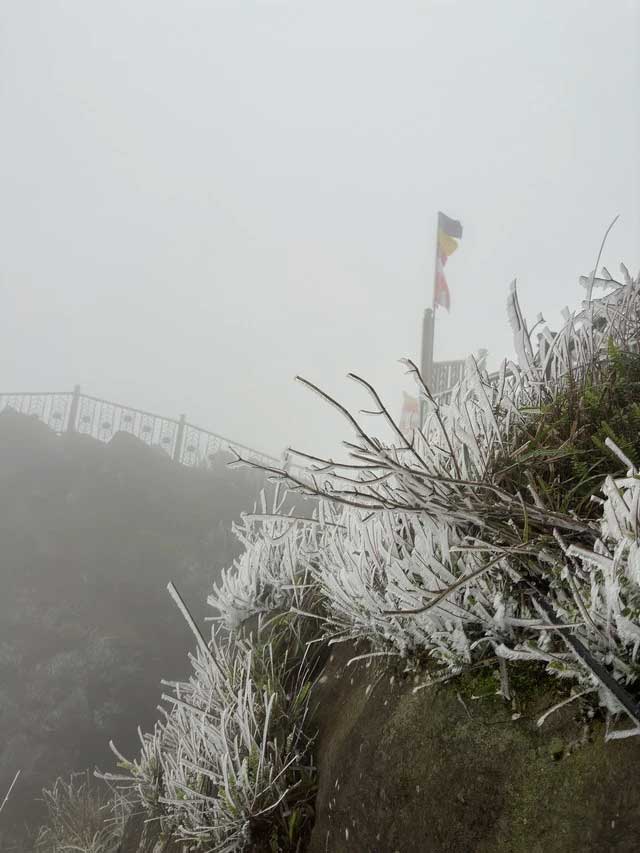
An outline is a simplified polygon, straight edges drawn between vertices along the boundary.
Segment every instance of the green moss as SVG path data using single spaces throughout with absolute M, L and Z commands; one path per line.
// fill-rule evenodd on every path
M 559 709 L 539 728 L 537 718 L 563 697 L 564 683 L 545 673 L 542 664 L 509 663 L 510 688 L 528 709 L 514 720 L 512 706 L 496 693 L 500 685 L 496 661 L 441 684 L 414 692 L 414 678 L 392 679 L 382 663 L 370 669 L 357 664 L 344 670 L 355 650 L 343 647 L 327 667 L 327 680 L 317 687 L 325 713 L 318 740 L 319 780 L 316 824 L 308 853 L 351 853 L 368 850 L 422 853 L 426 850 L 466 853 L 597 853 L 606 850 L 636 853 L 640 821 L 640 793 L 631 780 L 640 757 L 640 739 L 605 744 L 601 722 L 586 719 L 589 706 L 581 699 Z M 376 686 L 367 694 L 366 689 L 372 681 Z
M 454 682 L 464 695 L 470 698 L 473 696 L 491 696 L 496 694 L 500 684 L 498 672 L 494 661 L 489 661 L 486 665 L 462 674 Z
M 605 445 L 606 438 L 611 438 L 635 464 L 640 464 L 640 354 L 623 352 L 610 343 L 608 360 L 580 379 L 570 378 L 567 386 L 544 404 L 539 412 L 513 438 L 510 449 L 495 462 L 495 480 L 514 492 L 525 494 L 531 481 L 547 507 L 560 512 L 576 511 L 583 518 L 593 517 L 599 511 L 589 499 L 599 491 L 606 474 L 623 475 L 626 467 Z
M 513 779 L 513 786 L 490 846 L 486 847 L 486 853 L 547 853 L 555 851 L 606 849 L 593 846 L 596 838 L 605 830 L 598 815 L 596 800 L 602 803 L 606 800 L 604 789 L 610 782 L 610 777 L 617 773 L 612 760 L 611 747 L 606 745 L 600 725 L 595 722 L 588 745 L 568 752 L 566 740 L 556 735 L 544 741 L 544 748 L 529 756 L 527 761 L 519 763 Z M 595 796 L 594 786 L 598 781 L 603 789 Z M 624 845 L 621 850 L 631 850 Z

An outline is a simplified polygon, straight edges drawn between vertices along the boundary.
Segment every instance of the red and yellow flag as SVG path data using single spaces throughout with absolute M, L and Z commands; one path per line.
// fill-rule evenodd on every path
M 437 244 L 433 308 L 440 306 L 450 310 L 450 294 L 444 271 L 448 259 L 458 248 L 458 241 L 462 236 L 462 226 L 460 222 L 452 219 L 439 211 L 438 218 Z

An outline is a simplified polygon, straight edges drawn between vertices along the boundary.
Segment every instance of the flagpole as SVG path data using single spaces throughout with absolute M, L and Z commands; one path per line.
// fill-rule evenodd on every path
M 438 261 L 438 220 L 436 220 L 436 229 L 432 307 L 425 309 L 423 318 L 422 339 L 421 370 L 423 379 L 430 392 L 433 392 L 433 370 L 435 323 L 435 290 L 437 277 Z M 427 401 L 423 398 L 421 402 L 420 413 L 422 423 L 426 415 L 426 407 Z
M 429 361 L 430 367 L 430 373 L 427 384 L 431 393 L 433 393 L 433 371 L 434 349 L 435 327 L 436 305 L 436 289 L 438 270 L 439 248 L 439 213 L 436 218 L 436 223 L 434 247 L 434 270 L 433 279 L 432 306 L 431 310 L 432 314 L 431 332 L 429 345 L 430 347 Z

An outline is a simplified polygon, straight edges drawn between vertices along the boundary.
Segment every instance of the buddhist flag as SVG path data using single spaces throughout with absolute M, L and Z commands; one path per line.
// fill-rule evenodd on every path
M 458 247 L 458 241 L 462 236 L 462 226 L 460 222 L 452 219 L 439 211 L 438 218 L 436 261 L 433 307 L 440 306 L 450 310 L 450 296 L 448 286 L 444 272 L 444 268 L 449 257 Z
M 403 391 L 403 401 L 401 414 L 399 423 L 399 427 L 403 434 L 410 438 L 413 430 L 419 428 L 419 403 L 417 398 Z

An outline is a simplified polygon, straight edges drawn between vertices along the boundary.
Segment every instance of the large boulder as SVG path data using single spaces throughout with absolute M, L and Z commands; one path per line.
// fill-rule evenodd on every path
M 308 853 L 577 853 L 610 851 L 636 853 L 640 848 L 640 738 L 605 742 L 602 723 L 590 719 L 587 708 L 574 701 L 550 716 L 541 728 L 537 724 L 540 714 L 558 699 L 557 688 L 542 673 L 528 670 L 515 685 L 516 703 L 506 703 L 498 692 L 499 683 L 490 667 L 444 685 L 413 691 L 421 682 L 372 663 L 346 664 L 359 651 L 346 643 L 336 647 L 315 690 L 319 773 L 315 828 Z

